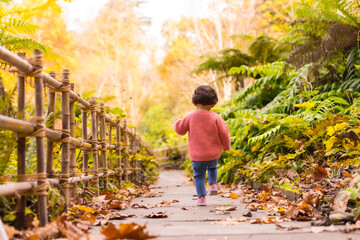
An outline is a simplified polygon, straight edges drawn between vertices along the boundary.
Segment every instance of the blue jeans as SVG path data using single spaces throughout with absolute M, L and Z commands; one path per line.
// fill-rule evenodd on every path
M 207 195 L 206 192 L 205 182 L 206 174 L 206 170 L 208 170 L 208 180 L 209 184 L 215 183 L 216 185 L 217 181 L 217 176 L 218 166 L 217 168 L 218 159 L 214 159 L 216 160 L 206 161 L 192 161 L 192 165 L 194 172 L 194 177 L 195 185 L 198 197 L 202 197 Z

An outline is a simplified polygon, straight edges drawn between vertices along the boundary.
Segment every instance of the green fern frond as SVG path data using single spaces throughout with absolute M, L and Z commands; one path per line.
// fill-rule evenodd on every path
M 0 25 L 0 31 L 1 33 L 20 34 L 31 34 L 35 32 L 38 28 L 39 27 L 35 25 L 30 23 L 30 22 L 19 19 L 14 18 L 10 18 L 5 21 L 2 21 Z
M 279 126 L 274 127 L 262 134 L 251 138 L 248 141 L 249 145 L 253 145 L 257 143 L 258 142 L 264 142 L 270 138 L 273 135 L 279 132 L 281 128 L 281 125 L 277 125 Z
M 20 50 L 27 51 L 31 50 L 38 49 L 42 50 L 45 54 L 49 52 L 51 48 L 48 46 L 40 43 L 29 38 L 16 36 L 8 34 L 7 35 L 3 35 L 0 39 L 0 44 L 5 47 L 11 51 L 15 52 Z

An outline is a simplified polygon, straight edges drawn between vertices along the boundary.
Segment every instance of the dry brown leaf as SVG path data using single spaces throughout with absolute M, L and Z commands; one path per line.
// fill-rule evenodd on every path
M 111 212 L 104 218 L 107 220 L 122 220 L 130 217 L 134 217 L 135 215 L 136 214 L 131 214 L 121 213 L 117 211 L 115 212 Z
M 152 212 L 151 214 L 145 215 L 145 217 L 150 218 L 166 218 L 169 216 L 164 212 L 160 212 L 154 213 Z
M 118 230 L 113 223 L 109 223 L 107 227 L 101 226 L 101 232 L 106 238 L 110 240 L 121 239 L 129 239 L 142 240 L 146 239 L 155 238 L 156 236 L 149 235 L 148 233 L 143 230 L 146 228 L 146 225 L 139 225 L 135 223 L 128 223 L 120 224 Z
M 352 178 L 350 179 L 354 178 L 351 174 L 345 171 L 343 174 L 344 179 L 346 177 Z
M 350 199 L 349 195 L 345 194 L 341 197 L 343 198 L 338 197 L 335 199 L 334 204 L 334 211 L 345 212 L 345 211 L 347 208 L 347 204 L 349 199 Z
M 316 209 L 305 201 L 301 201 L 298 205 L 298 208 L 305 211 L 306 212 L 314 212 L 315 210 Z
M 307 216 L 303 216 L 301 215 L 297 217 L 297 220 L 300 221 L 310 221 L 311 219 L 311 218 Z
M 317 181 L 321 181 L 326 178 L 327 178 L 328 173 L 327 172 L 323 167 L 317 166 L 313 168 L 312 177 L 317 183 Z
M 59 229 L 68 239 L 73 240 L 73 239 L 80 240 L 85 239 L 89 240 L 90 239 L 88 234 L 84 232 L 79 228 L 78 228 L 70 222 L 68 221 L 66 221 L 66 215 L 64 215 L 57 217 L 56 222 L 56 223 Z
M 107 225 L 109 222 L 109 220 L 98 220 L 92 225 L 97 226 Z
M 315 233 L 320 233 L 326 231 L 332 232 L 339 231 L 334 227 L 336 226 L 332 225 L 330 226 L 316 227 L 312 227 L 310 230 L 310 232 Z
M 253 216 L 251 212 L 252 211 L 248 211 L 248 212 L 242 215 L 245 217 L 252 217 Z
M 100 193 L 100 195 L 105 195 L 105 199 L 104 197 L 105 200 L 110 200 L 114 198 L 114 193 L 106 191 L 107 190 L 102 190 Z
M 349 225 L 347 228 L 348 231 L 359 231 L 360 229 L 360 221 L 359 220 L 357 221 L 355 222 L 357 223 Z
M 129 202 L 116 200 L 112 200 L 114 201 L 110 201 L 112 202 L 108 204 L 106 208 L 110 210 L 110 209 L 114 209 L 121 210 L 125 209 L 129 207 Z
M 319 204 L 320 199 L 318 194 L 305 194 L 304 197 L 304 201 L 305 201 L 312 206 L 315 207 Z
M 271 193 L 272 191 L 273 190 L 271 185 L 263 184 L 262 186 L 264 191 L 268 193 Z
M 296 179 L 294 178 L 298 177 L 298 174 L 294 168 L 290 168 L 292 169 L 289 169 L 287 173 L 287 177 L 291 179 Z
M 149 191 L 145 192 L 142 196 L 143 197 L 148 198 L 161 196 L 161 194 L 155 191 Z
M 292 219 L 296 219 L 299 213 L 299 209 L 296 205 L 290 204 L 290 205 L 285 213 L 286 218 Z
M 287 231 L 289 231 L 297 229 L 301 229 L 301 227 L 295 226 L 283 226 L 277 223 L 275 224 L 277 228 L 277 229 Z
M 218 211 L 226 212 L 229 211 L 234 211 L 238 208 L 235 206 L 222 206 L 220 207 L 216 207 L 215 210 Z
M 213 224 L 230 225 L 240 224 L 244 223 L 247 219 L 248 218 L 235 218 L 229 217 L 226 219 L 221 220 L 217 221 L 214 221 Z
M 264 217 L 260 219 L 252 219 L 248 222 L 251 224 L 262 224 L 262 223 L 266 224 L 275 223 L 279 221 L 281 221 L 275 217 L 271 216 L 272 217 Z

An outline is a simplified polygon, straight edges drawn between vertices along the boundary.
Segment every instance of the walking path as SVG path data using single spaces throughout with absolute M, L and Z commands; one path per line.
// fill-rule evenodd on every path
M 281 222 L 281 226 L 294 226 L 302 228 L 290 231 L 278 230 L 275 224 L 251 224 L 247 221 L 243 223 L 232 225 L 214 224 L 214 221 L 228 218 L 230 216 L 233 218 L 243 218 L 243 214 L 248 211 L 239 199 L 224 198 L 220 196 L 207 196 L 207 206 L 199 207 L 195 206 L 196 201 L 192 200 L 192 196 L 195 192 L 195 188 L 182 171 L 177 170 L 161 171 L 159 181 L 151 187 L 162 195 L 158 197 L 148 198 L 138 198 L 133 200 L 132 204 L 138 203 L 140 205 L 159 203 L 165 200 L 167 201 L 178 200 L 178 202 L 173 203 L 169 206 L 163 207 L 157 207 L 149 209 L 139 208 L 128 208 L 121 213 L 135 214 L 134 217 L 123 220 L 116 220 L 111 222 L 117 226 L 121 223 L 125 223 L 134 222 L 142 225 L 147 224 L 146 230 L 149 234 L 159 236 L 155 239 L 166 240 L 178 240 L 182 239 L 191 240 L 216 240 L 235 240 L 239 239 L 270 240 L 288 239 L 299 240 L 311 239 L 322 240 L 360 240 L 360 234 L 347 234 L 340 232 L 328 232 L 314 233 L 311 231 L 312 227 L 309 222 Z M 222 205 L 230 206 L 232 205 L 237 207 L 235 211 L 231 211 L 230 214 L 215 214 L 213 210 Z M 93 227 L 91 234 L 91 239 L 105 239 L 100 233 L 100 227 Z M 168 216 L 167 218 L 146 218 L 143 216 L 153 213 L 161 212 L 165 212 Z M 266 211 L 255 211 L 250 219 L 260 218 L 267 216 Z

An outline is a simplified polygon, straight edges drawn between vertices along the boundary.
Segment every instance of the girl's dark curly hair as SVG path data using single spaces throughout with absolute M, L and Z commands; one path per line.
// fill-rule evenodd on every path
M 207 85 L 202 85 L 195 89 L 193 96 L 192 95 L 192 100 L 193 104 L 212 105 L 216 104 L 218 101 L 218 97 L 216 91 L 211 86 Z

